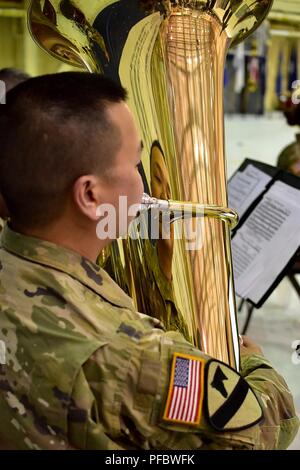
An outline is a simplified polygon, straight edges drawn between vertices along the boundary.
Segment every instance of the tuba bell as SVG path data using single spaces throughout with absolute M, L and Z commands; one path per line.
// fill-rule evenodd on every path
M 141 171 L 145 188 L 144 208 L 159 212 L 152 220 L 158 220 L 159 236 L 153 240 L 149 228 L 149 210 L 140 211 L 139 230 L 146 223 L 149 236 L 121 239 L 113 243 L 109 253 L 104 254 L 101 261 L 109 268 L 118 284 L 133 298 L 139 311 L 160 318 L 167 329 L 178 329 L 195 345 L 210 355 L 239 369 L 239 343 L 231 256 L 230 229 L 237 222 L 235 213 L 228 208 L 226 166 L 224 147 L 223 84 L 225 60 L 228 48 L 243 40 L 257 28 L 269 12 L 273 0 L 32 0 L 29 9 L 29 27 L 36 42 L 53 56 L 63 61 L 91 72 L 104 74 L 120 83 L 128 90 L 130 107 L 136 119 L 144 145 Z M 169 212 L 171 220 L 168 238 L 164 236 L 164 216 Z M 195 234 L 200 225 L 201 238 L 193 245 L 191 234 Z M 192 216 L 186 219 L 182 216 L 186 208 Z

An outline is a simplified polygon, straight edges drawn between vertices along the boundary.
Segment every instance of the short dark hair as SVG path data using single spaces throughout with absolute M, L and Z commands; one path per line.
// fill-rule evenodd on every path
M 110 120 L 106 111 L 109 104 L 118 103 L 126 100 L 126 92 L 121 86 L 102 76 L 81 72 L 68 72 L 29 79 L 16 87 L 7 94 L 7 104 L 0 106 L 0 186 L 12 220 L 22 227 L 34 227 L 53 222 L 63 211 L 74 182 L 81 176 L 88 174 L 100 174 L 110 168 L 115 154 L 121 143 L 120 131 Z
M 19 84 L 29 79 L 30 77 L 29 75 L 21 70 L 14 68 L 4 68 L 0 70 L 0 80 L 4 82 L 6 88 L 6 92 L 8 92 L 13 88 Z

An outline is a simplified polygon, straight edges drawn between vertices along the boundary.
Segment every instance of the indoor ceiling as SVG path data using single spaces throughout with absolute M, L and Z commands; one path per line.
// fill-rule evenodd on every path
M 292 27 L 298 31 L 299 26 L 300 22 L 300 0 L 275 0 L 271 11 L 269 15 L 269 19 L 274 23 L 286 24 L 287 26 Z
M 273 11 L 278 11 L 282 13 L 296 14 L 300 14 L 300 0 L 274 0 Z

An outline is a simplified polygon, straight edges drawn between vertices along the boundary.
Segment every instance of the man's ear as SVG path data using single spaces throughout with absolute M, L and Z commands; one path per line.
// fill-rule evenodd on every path
M 97 221 L 99 217 L 97 215 L 97 208 L 101 203 L 101 189 L 100 178 L 94 175 L 86 175 L 78 178 L 75 182 L 73 186 L 73 200 L 78 210 L 84 215 L 93 221 Z

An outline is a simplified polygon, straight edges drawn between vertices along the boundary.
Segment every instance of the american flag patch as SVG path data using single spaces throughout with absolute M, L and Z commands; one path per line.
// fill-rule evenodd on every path
M 205 361 L 200 358 L 183 354 L 175 353 L 173 359 L 171 378 L 167 402 L 163 418 L 165 420 L 185 424 L 200 424 L 203 397 L 204 367 Z

